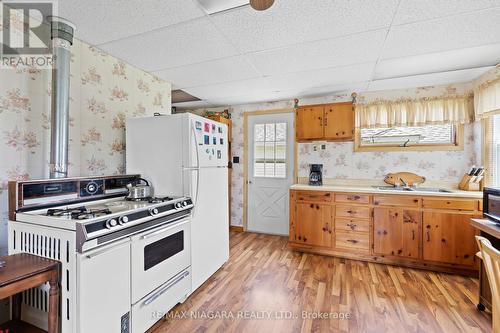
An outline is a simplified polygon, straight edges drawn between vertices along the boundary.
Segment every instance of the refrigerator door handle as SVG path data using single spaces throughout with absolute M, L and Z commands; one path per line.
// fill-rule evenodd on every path
M 198 143 L 196 134 L 195 130 L 195 126 L 193 126 L 193 122 L 191 122 L 191 130 L 193 138 L 194 138 L 195 146 L 194 148 L 196 153 L 196 167 L 199 168 L 200 166 L 199 154 Z
M 194 217 L 196 213 L 196 209 L 198 205 L 199 190 L 200 182 L 200 169 L 196 170 L 196 187 L 195 200 L 195 204 L 193 210 L 193 217 Z

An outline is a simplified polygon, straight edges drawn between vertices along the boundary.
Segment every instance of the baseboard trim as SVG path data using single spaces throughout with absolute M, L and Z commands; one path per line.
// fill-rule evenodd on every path
M 232 226 L 231 224 L 230 229 L 230 231 L 237 232 L 244 232 L 244 230 L 243 226 Z

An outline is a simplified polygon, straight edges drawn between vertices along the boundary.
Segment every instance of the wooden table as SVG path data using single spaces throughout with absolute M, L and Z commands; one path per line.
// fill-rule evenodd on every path
M 494 223 L 487 219 L 471 219 L 471 225 L 480 231 L 480 235 L 488 239 L 495 248 L 500 249 L 500 226 Z M 491 302 L 492 298 L 491 292 L 488 280 L 485 269 L 482 262 L 480 266 L 479 279 L 479 284 L 480 288 L 479 293 L 479 303 L 476 307 L 480 310 L 483 311 L 487 308 L 491 310 L 492 306 Z
M 45 331 L 21 321 L 21 292 L 48 282 L 50 286 L 49 293 L 48 333 L 57 333 L 58 329 L 59 284 L 61 262 L 25 253 L 22 253 L 8 256 L 0 257 L 0 261 L 5 261 L 5 267 L 0 268 L 0 300 L 12 296 L 12 320 L 4 324 L 0 325 L 0 330 L 8 330 L 13 333 L 22 332 L 27 332 L 36 333 Z

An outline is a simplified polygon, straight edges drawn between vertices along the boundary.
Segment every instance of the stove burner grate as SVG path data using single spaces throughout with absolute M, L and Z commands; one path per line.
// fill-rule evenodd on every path
M 73 208 L 57 209 L 48 209 L 46 214 L 47 216 L 62 217 L 81 220 L 88 219 L 105 215 L 111 214 L 112 213 L 108 208 L 102 209 L 89 210 L 84 206 L 80 207 Z
M 173 198 L 168 196 L 164 196 L 166 197 L 154 197 L 136 198 L 126 198 L 127 201 L 143 202 L 154 203 L 160 203 L 173 200 Z
M 71 217 L 75 214 L 80 214 L 86 211 L 86 207 L 82 205 L 82 207 L 71 208 L 55 209 L 48 209 L 46 214 L 47 216 L 64 217 Z
M 155 197 L 149 198 L 148 202 L 151 203 L 159 203 L 173 200 L 173 198 L 168 196 L 164 197 Z
M 105 215 L 111 214 L 112 212 L 108 209 L 100 209 L 96 210 L 93 210 L 87 211 L 77 214 L 74 216 L 71 217 L 75 219 L 82 220 L 89 219 Z

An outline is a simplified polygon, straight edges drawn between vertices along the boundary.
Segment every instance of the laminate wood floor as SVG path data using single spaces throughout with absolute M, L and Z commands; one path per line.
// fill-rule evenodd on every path
M 231 233 L 230 241 L 230 259 L 219 271 L 182 304 L 178 305 L 159 323 L 151 331 L 155 333 L 182 332 L 402 332 L 491 332 L 491 314 L 475 310 L 478 299 L 478 279 L 431 272 L 295 252 L 287 248 L 287 239 L 283 237 L 249 233 Z

